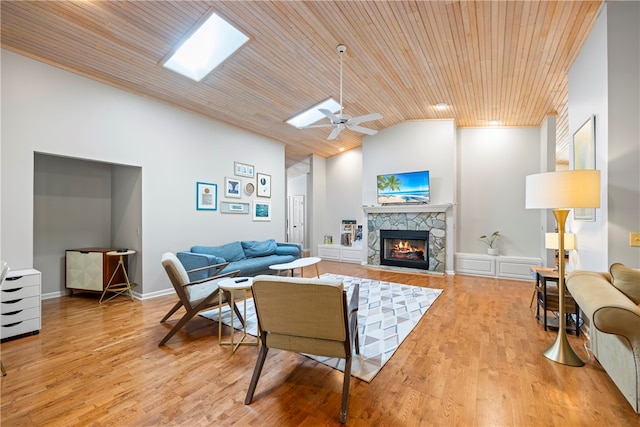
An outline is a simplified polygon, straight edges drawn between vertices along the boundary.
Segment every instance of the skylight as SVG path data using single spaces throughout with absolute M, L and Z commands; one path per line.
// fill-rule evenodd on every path
M 309 125 L 316 122 L 321 119 L 327 117 L 318 110 L 321 109 L 325 109 L 329 110 L 334 114 L 340 111 L 340 104 L 332 98 L 330 98 L 302 112 L 287 120 L 287 123 L 297 128 Z
M 248 37 L 217 15 L 213 13 L 176 51 L 163 65 L 172 70 L 198 82 L 238 49 L 247 41 Z

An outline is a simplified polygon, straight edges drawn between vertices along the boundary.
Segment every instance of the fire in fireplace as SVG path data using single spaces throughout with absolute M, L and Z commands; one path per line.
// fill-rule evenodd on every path
M 380 230 L 380 264 L 385 265 L 406 267 L 424 269 L 429 269 L 428 254 L 428 248 L 429 232 L 425 230 Z

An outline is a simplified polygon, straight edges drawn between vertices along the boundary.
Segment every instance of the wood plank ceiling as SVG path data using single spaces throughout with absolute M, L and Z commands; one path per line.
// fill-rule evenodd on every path
M 362 134 L 345 130 L 335 141 L 326 141 L 330 128 L 298 130 L 284 123 L 289 117 L 331 96 L 339 101 L 339 57 L 334 48 L 341 43 L 348 47 L 344 57 L 344 111 L 352 117 L 378 111 L 384 118 L 365 125 L 380 130 L 406 120 L 454 118 L 457 127 L 486 127 L 489 120 L 500 120 L 505 127 L 540 126 L 547 114 L 558 114 L 557 162 L 568 163 L 567 84 L 569 69 L 592 28 L 601 1 L 179 1 L 1 1 L 1 44 L 4 48 L 127 91 L 133 92 L 286 144 L 287 167 L 314 154 L 326 158 L 361 145 Z M 196 83 L 161 66 L 161 62 L 203 16 L 212 9 L 250 37 L 250 41 L 203 80 Z M 444 111 L 435 108 L 436 102 L 450 104 Z

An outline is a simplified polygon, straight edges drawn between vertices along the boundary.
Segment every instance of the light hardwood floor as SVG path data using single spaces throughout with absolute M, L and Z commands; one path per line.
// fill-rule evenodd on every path
M 188 426 L 221 425 L 337 425 L 341 395 L 342 373 L 299 355 L 273 350 L 269 355 L 252 404 L 246 407 L 244 399 L 257 355 L 257 347 L 242 347 L 235 353 L 218 345 L 217 324 L 197 316 L 164 347 L 156 346 L 170 326 L 158 322 L 177 299 L 171 296 L 132 302 L 121 296 L 100 307 L 95 297 L 75 296 L 43 301 L 43 327 L 40 334 L 1 343 L 1 358 L 9 374 L 1 379 L 1 426 L 92 425 L 139 426 L 179 425 Z M 383 271 L 352 264 L 322 261 L 320 271 L 444 289 L 442 294 L 371 384 L 352 378 L 347 425 L 408 426 L 428 425 L 493 426 L 639 426 L 640 419 L 593 357 L 581 369 L 553 363 L 541 354 L 553 341 L 556 332 L 544 332 L 528 307 L 534 283 L 467 276 L 444 277 Z M 582 359 L 588 359 L 583 337 L 570 336 L 570 341 Z M 180 317 L 174 314 L 171 325 Z

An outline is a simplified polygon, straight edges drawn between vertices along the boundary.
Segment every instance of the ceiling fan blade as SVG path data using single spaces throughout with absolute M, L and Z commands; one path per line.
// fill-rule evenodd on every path
M 320 109 L 317 111 L 320 111 L 322 113 L 331 120 L 331 122 L 335 124 L 340 122 L 340 119 L 336 116 L 330 110 L 326 109 Z
M 348 129 L 369 135 L 374 135 L 379 131 L 360 126 L 358 125 L 347 125 Z
M 349 124 L 357 124 L 369 121 L 382 119 L 382 115 L 379 113 L 373 113 L 361 116 L 360 116 L 353 118 L 348 121 Z
M 334 127 L 337 125 L 330 123 L 329 124 L 311 125 L 298 127 L 298 129 L 302 129 L 317 128 Z
M 343 126 L 339 126 L 334 129 L 333 130 L 328 137 L 327 140 L 332 140 L 336 139 L 344 127 Z

